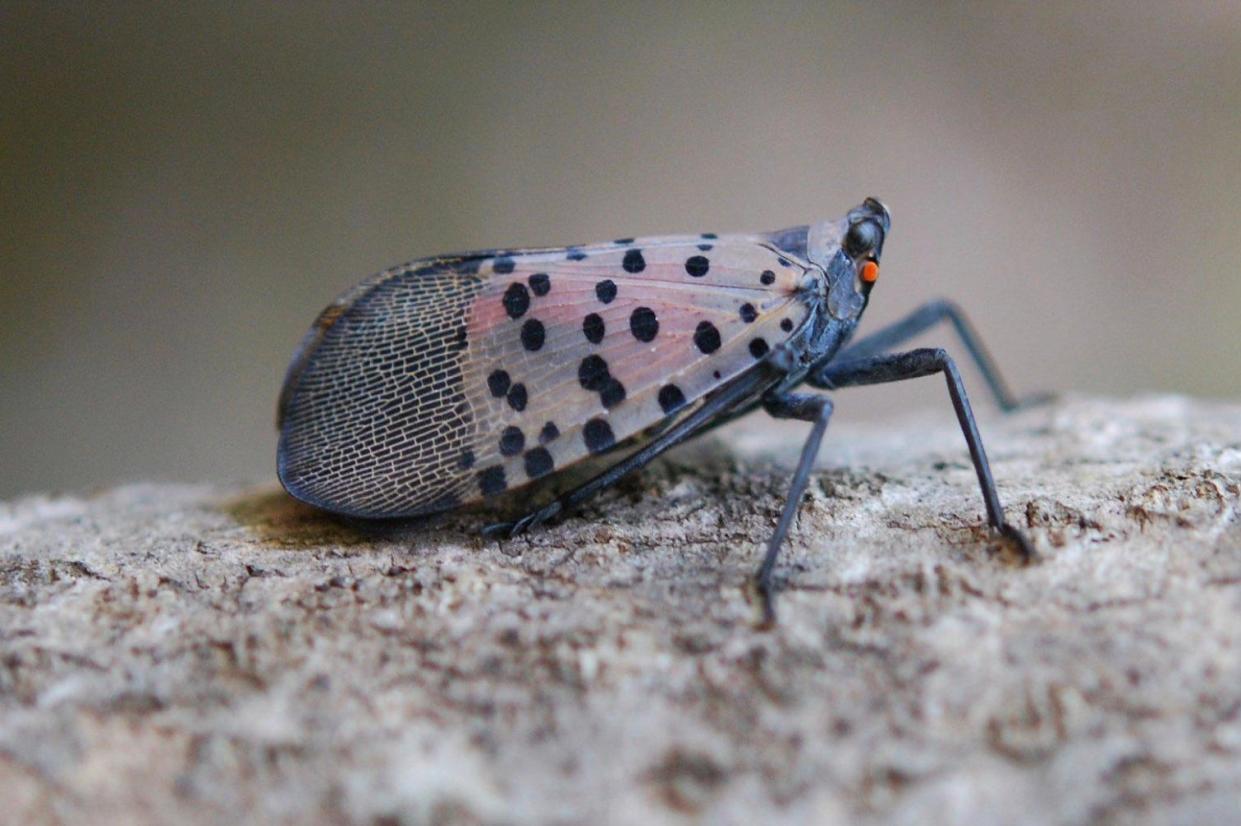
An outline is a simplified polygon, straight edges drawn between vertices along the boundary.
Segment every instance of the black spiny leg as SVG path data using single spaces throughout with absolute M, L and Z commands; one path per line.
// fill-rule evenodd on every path
M 935 300 L 921 306 L 902 319 L 872 333 L 846 347 L 833 359 L 839 364 L 855 361 L 891 350 L 944 321 L 950 322 L 958 334 L 1000 408 L 1007 412 L 1049 400 L 1050 394 L 1039 394 L 1023 398 L 1016 397 L 1009 389 L 995 363 L 962 310 L 956 304 L 946 300 Z
M 826 396 L 788 393 L 783 395 L 774 395 L 764 399 L 763 404 L 767 412 L 774 417 L 813 422 L 813 426 L 803 446 L 801 456 L 790 486 L 785 505 L 775 531 L 769 539 L 763 560 L 755 576 L 755 585 L 761 602 L 764 625 L 770 625 L 775 621 L 772 575 L 780 549 L 799 507 L 833 409 L 832 403 Z
M 893 382 L 943 373 L 953 405 L 973 462 L 986 508 L 988 521 L 993 529 L 1016 544 L 1023 558 L 1028 562 L 1035 557 L 1035 551 L 1025 535 L 1005 521 L 1003 509 L 969 402 L 958 370 L 952 358 L 942 349 L 917 349 L 900 353 L 865 357 L 840 363 L 830 363 L 812 373 L 807 380 L 812 386 L 832 388 Z

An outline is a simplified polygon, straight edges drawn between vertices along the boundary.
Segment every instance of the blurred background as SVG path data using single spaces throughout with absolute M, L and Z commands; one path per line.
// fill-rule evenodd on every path
M 1241 5 L 1235 2 L 995 3 L 509 3 L 6 3 L 0 15 L 0 498 L 40 490 L 77 490 L 130 479 L 244 480 L 274 477 L 274 406 L 287 359 L 312 318 L 334 295 L 377 269 L 425 254 L 481 247 L 574 243 L 643 234 L 771 229 L 839 215 L 868 194 L 884 198 L 895 220 L 865 326 L 876 327 L 934 296 L 952 296 L 966 306 L 1015 387 L 1114 394 L 1159 391 L 1237 398 L 1241 386 Z M 921 405 L 951 414 L 940 381 L 842 393 L 840 416 L 870 418 Z M 976 373 L 966 368 L 979 408 L 987 408 Z M 957 346 L 944 331 L 925 340 Z

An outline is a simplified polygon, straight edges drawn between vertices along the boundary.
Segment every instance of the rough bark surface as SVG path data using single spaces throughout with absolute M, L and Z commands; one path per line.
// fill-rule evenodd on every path
M 1030 532 L 1043 561 L 1023 568 L 987 535 L 973 473 L 953 421 L 938 413 L 884 425 L 834 427 L 786 550 L 779 626 L 759 631 L 743 586 L 777 517 L 802 427 L 772 427 L 758 420 L 673 454 L 565 521 L 503 544 L 476 536 L 493 513 L 470 511 L 394 534 L 365 534 L 298 506 L 274 487 L 129 485 L 86 496 L 29 497 L 0 506 L 0 821 L 14 822 L 498 822 L 1129 823 L 1235 822 L 1241 788 L 1241 406 L 1163 397 L 1122 401 L 1071 399 L 1006 418 L 986 414 L 982 426 L 1010 519 Z

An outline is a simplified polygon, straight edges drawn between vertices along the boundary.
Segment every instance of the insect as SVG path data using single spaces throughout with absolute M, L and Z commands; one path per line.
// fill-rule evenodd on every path
M 952 323 L 1002 409 L 1018 406 L 972 328 L 954 304 L 936 301 L 859 340 L 851 340 L 876 283 L 891 216 L 882 202 L 870 197 L 841 219 L 767 233 L 629 238 L 583 246 L 482 251 L 422 259 L 381 272 L 345 293 L 323 311 L 301 343 L 287 373 L 279 404 L 278 473 L 283 485 L 296 498 L 327 511 L 362 518 L 413 517 L 441 512 L 554 477 L 558 472 L 594 454 L 616 458 L 605 471 L 514 522 L 488 526 L 488 535 L 513 536 L 567 512 L 681 441 L 759 407 L 773 416 L 812 423 L 778 522 L 754 579 L 766 621 L 773 620 L 774 571 L 834 407 L 828 395 L 799 391 L 802 385 L 822 391 L 943 374 L 974 465 L 990 527 L 1029 558 L 1034 549 L 1005 516 L 960 374 L 943 349 L 895 350 L 900 344 L 941 321 Z

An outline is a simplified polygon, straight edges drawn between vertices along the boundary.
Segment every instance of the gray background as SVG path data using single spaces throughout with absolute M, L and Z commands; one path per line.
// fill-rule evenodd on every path
M 271 477 L 274 451 L 273 406 L 288 355 L 315 314 L 333 295 L 374 270 L 423 254 L 476 247 L 567 243 L 655 233 L 768 229 L 837 215 L 869 193 L 891 206 L 895 222 L 866 326 L 892 319 L 930 297 L 949 294 L 968 307 L 1015 386 L 1124 394 L 1150 390 L 1237 397 L 1241 287 L 1241 8 L 1234 3 L 934 4 L 856 3 L 453 4 L 449 7 L 341 4 L 4 4 L 0 9 L 0 467 L 0 497 L 33 490 L 87 488 L 120 478 L 225 479 Z M 875 418 L 905 404 L 948 407 L 940 384 L 854 391 L 838 400 L 841 416 Z

